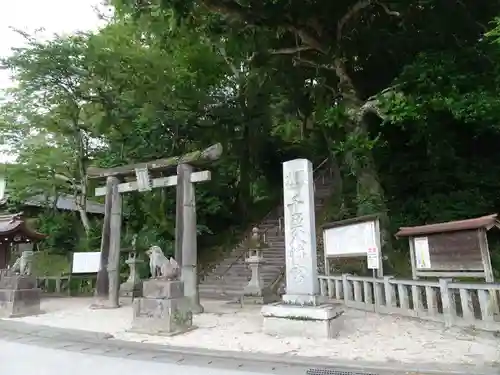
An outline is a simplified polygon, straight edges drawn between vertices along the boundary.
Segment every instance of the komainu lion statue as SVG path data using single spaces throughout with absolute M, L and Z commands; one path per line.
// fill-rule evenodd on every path
M 151 275 L 151 278 L 162 278 L 168 280 L 177 280 L 180 274 L 180 269 L 178 263 L 172 258 L 168 259 L 163 253 L 160 247 L 156 246 L 152 246 L 146 252 L 149 258 L 149 262 Z
M 17 273 L 20 275 L 31 275 L 31 260 L 33 253 L 32 251 L 24 251 L 16 260 L 12 267 L 9 268 L 9 272 L 14 274 Z

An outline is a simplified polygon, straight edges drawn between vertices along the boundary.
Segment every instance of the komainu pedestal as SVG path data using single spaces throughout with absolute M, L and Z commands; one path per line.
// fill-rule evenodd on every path
M 21 317 L 23 316 L 36 315 L 41 313 L 40 307 L 41 289 L 37 288 L 36 278 L 31 276 L 19 275 L 2 275 L 0 278 L 0 318 Z
M 184 285 L 182 281 L 176 280 L 172 281 L 157 279 L 151 279 L 143 282 L 143 297 L 134 300 L 133 309 L 133 319 L 131 331 L 138 333 L 169 336 L 183 333 L 193 329 L 192 320 L 192 313 L 190 309 L 189 302 L 184 295 Z

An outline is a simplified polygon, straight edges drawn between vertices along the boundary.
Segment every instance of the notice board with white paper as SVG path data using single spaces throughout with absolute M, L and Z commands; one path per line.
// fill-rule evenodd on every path
M 327 224 L 323 226 L 323 233 L 325 260 L 325 264 L 329 264 L 328 258 L 349 257 L 366 257 L 369 269 L 378 270 L 381 276 L 383 272 L 382 270 L 380 236 L 379 220 L 371 215 L 370 219 L 356 218 L 334 223 Z
M 353 256 L 362 256 L 367 254 L 370 248 L 379 248 L 379 239 L 377 239 L 377 226 L 375 221 L 368 221 L 366 222 L 356 223 L 348 225 L 338 226 L 324 229 L 323 233 L 324 239 L 324 248 L 327 255 L 332 257 Z
M 428 237 L 414 237 L 414 241 L 415 261 L 417 269 L 430 269 L 431 267 L 430 253 L 429 246 Z
M 73 254 L 72 269 L 72 273 L 76 274 L 93 273 L 98 273 L 100 266 L 100 252 L 75 252 Z

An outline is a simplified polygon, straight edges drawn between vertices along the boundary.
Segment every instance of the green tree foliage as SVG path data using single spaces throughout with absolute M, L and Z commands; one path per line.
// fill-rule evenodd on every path
M 389 248 L 391 235 L 398 226 L 459 219 L 499 211 L 498 187 L 499 95 L 500 32 L 498 27 L 486 34 L 493 17 L 500 13 L 500 4 L 483 0 L 469 3 L 438 0 L 404 2 L 374 1 L 244 0 L 141 1 L 115 0 L 117 16 L 100 32 L 63 37 L 42 43 L 34 40 L 4 61 L 19 83 L 2 109 L 1 126 L 6 140 L 19 152 L 19 165 L 12 168 L 10 185 L 19 197 L 37 193 L 48 195 L 64 193 L 91 198 L 95 184 L 86 182 L 84 170 L 89 165 L 108 167 L 181 154 L 221 141 L 225 156 L 213 166 L 213 181 L 196 186 L 200 244 L 205 249 L 222 242 L 221 235 L 258 217 L 278 203 L 281 192 L 281 161 L 296 157 L 308 157 L 318 164 L 328 156 L 336 178 L 334 206 L 329 208 L 334 218 L 377 212 L 384 213 L 385 240 Z M 174 234 L 174 189 L 163 189 L 144 194 L 127 194 L 125 203 L 126 225 L 124 242 L 138 232 L 142 246 L 157 242 L 170 251 Z M 407 261 L 404 243 L 396 243 L 389 262 L 395 267 Z M 93 228 L 80 214 L 89 239 Z

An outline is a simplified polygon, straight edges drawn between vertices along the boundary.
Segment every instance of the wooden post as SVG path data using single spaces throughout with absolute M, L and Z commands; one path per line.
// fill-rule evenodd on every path
M 191 175 L 193 172 L 193 166 L 186 164 L 180 164 L 178 167 L 178 183 L 179 187 L 178 194 L 181 188 L 182 199 L 179 203 L 179 196 L 177 199 L 177 211 L 176 215 L 178 220 L 179 232 L 176 231 L 180 238 L 180 256 L 182 260 L 181 267 L 181 279 L 184 283 L 185 295 L 189 301 L 191 306 L 192 313 L 202 313 L 204 310 L 200 303 L 198 288 L 197 263 L 197 234 L 196 211 L 195 194 L 194 185 L 191 181 Z
M 493 283 L 494 281 L 493 271 L 491 263 L 490 253 L 489 250 L 486 229 L 482 228 L 478 230 L 479 245 L 481 253 L 484 270 L 485 280 L 488 283 Z
M 113 184 L 113 177 L 108 177 L 106 181 L 105 211 L 102 232 L 100 251 L 101 252 L 100 259 L 100 267 L 97 275 L 96 288 L 96 298 L 103 300 L 108 297 L 109 287 L 109 282 L 107 266 L 108 266 L 109 252 L 110 229 L 111 207 Z
M 175 238 L 175 253 L 174 257 L 178 264 L 182 266 L 183 262 L 182 254 L 183 244 L 183 236 L 184 228 L 183 217 L 184 209 L 183 211 L 184 197 L 184 181 L 190 176 L 185 176 L 183 164 L 177 165 L 177 174 L 176 197 L 176 215 Z
M 119 180 L 115 177 L 110 177 L 112 186 L 111 201 L 110 230 L 108 271 L 109 285 L 109 308 L 115 308 L 119 307 L 119 289 L 120 285 L 119 274 L 119 268 L 120 250 L 121 246 L 120 242 L 121 232 L 121 224 L 122 198 L 119 192 L 118 187 Z
M 416 257 L 414 241 L 414 237 L 409 237 L 409 242 L 410 256 L 412 271 L 412 279 L 414 280 L 418 280 L 416 264 Z
M 494 278 L 493 271 L 488 243 L 487 234 L 486 229 L 483 228 L 478 231 L 479 243 L 482 259 L 484 269 L 485 281 L 488 283 L 494 283 Z M 491 298 L 491 305 L 494 316 L 500 314 L 500 309 L 497 296 L 497 291 L 493 289 L 489 291 Z
M 375 220 L 375 224 L 376 242 L 378 249 L 378 268 L 376 272 L 377 277 L 382 278 L 384 277 L 383 265 L 382 246 L 380 238 L 381 237 L 380 232 L 381 234 L 380 227 L 380 221 L 377 217 L 377 220 Z M 373 272 L 373 275 L 375 279 L 375 272 Z M 375 280 L 374 283 L 375 285 Z

